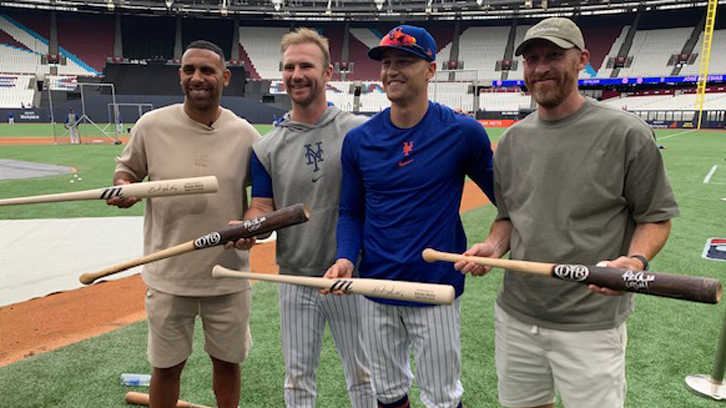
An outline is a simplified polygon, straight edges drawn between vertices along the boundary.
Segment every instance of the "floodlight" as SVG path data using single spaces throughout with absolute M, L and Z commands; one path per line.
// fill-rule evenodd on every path
M 376 7 L 379 11 L 382 10 L 383 6 L 385 2 L 385 0 L 374 0 L 376 5 Z

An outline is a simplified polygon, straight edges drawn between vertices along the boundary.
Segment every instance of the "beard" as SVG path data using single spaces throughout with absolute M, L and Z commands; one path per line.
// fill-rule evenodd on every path
M 314 102 L 322 93 L 324 88 L 320 86 L 320 82 L 314 81 L 309 81 L 311 82 L 298 84 L 286 83 L 285 85 L 289 95 L 292 101 L 299 105 L 304 106 L 308 106 Z M 300 96 L 296 95 L 294 87 L 296 85 L 303 85 L 308 87 L 309 92 L 305 95 Z
M 199 88 L 185 87 L 184 92 L 186 101 L 196 110 L 201 111 L 206 111 L 212 109 L 216 107 L 218 103 L 220 95 L 220 91 L 212 87 L 206 88 Z M 193 92 L 196 89 L 203 89 L 208 91 L 208 93 L 205 97 L 199 96 L 195 96 Z
M 558 75 L 549 74 L 542 77 L 529 78 L 525 78 L 525 82 L 532 96 L 539 105 L 547 109 L 551 109 L 560 105 L 572 92 L 577 86 L 577 67 L 574 66 Z M 555 81 L 544 83 L 539 81 L 545 79 L 551 79 Z

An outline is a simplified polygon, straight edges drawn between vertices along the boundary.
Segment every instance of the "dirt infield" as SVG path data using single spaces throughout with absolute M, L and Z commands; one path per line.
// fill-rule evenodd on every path
M 139 276 L 106 282 L 75 290 L 56 294 L 0 308 L 0 327 L 3 327 L 4 334 L 0 339 L 0 367 L 10 364 L 26 357 L 45 352 L 88 338 L 102 334 L 145 318 L 144 303 L 145 286 Z M 274 260 L 274 242 L 261 244 L 253 248 L 251 256 L 251 270 L 255 272 L 268 273 L 277 273 L 277 267 Z M 461 208 L 462 212 L 487 204 L 488 200 L 473 182 L 468 182 L 465 186 Z

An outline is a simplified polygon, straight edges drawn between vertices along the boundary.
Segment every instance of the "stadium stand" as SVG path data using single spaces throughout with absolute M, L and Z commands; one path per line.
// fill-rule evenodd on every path
M 81 62 L 87 66 L 86 71 L 93 70 L 98 73 L 102 72 L 107 56 L 113 56 L 113 50 L 115 22 L 110 16 L 77 16 L 61 15 L 58 19 L 58 40 L 61 46 L 70 54 L 78 57 L 77 65 L 82 66 Z M 83 73 L 76 73 L 82 76 Z M 74 74 L 70 72 L 66 74 Z
M 282 37 L 290 30 L 286 28 L 272 27 L 239 27 L 239 40 L 241 45 L 248 55 L 252 65 L 262 79 L 281 79 L 280 62 L 280 42 Z
M 279 45 L 281 37 L 296 25 L 277 21 L 242 21 L 237 34 L 232 19 L 138 15 L 129 12 L 117 18 L 113 15 L 58 12 L 56 21 L 59 52 L 64 58 L 54 71 L 53 81 L 63 88 L 99 75 L 108 61 L 114 64 L 139 64 L 136 68 L 150 72 L 162 65 L 174 70 L 184 45 L 195 39 L 207 39 L 221 46 L 227 58 L 242 61 L 253 86 L 240 85 L 247 91 L 234 91 L 241 94 L 255 88 L 254 98 L 263 103 L 286 100 L 281 80 Z M 489 88 L 514 86 L 497 81 L 523 79 L 523 62 L 513 55 L 513 50 L 536 19 L 505 20 L 420 22 L 436 37 L 438 73 L 429 88 L 430 99 L 452 107 L 471 110 L 476 107 L 488 113 L 499 111 L 511 112 L 532 110 L 531 96 L 517 88 Z M 619 15 L 578 15 L 591 57 L 590 65 L 579 74 L 581 78 L 694 76 L 699 74 L 702 40 L 699 30 L 703 23 L 703 8 L 686 11 L 633 12 Z M 331 102 L 346 110 L 354 110 L 358 101 L 361 112 L 376 112 L 390 105 L 379 83 L 380 64 L 367 58 L 367 53 L 395 23 L 391 22 L 317 22 L 308 24 L 330 39 L 332 63 L 349 63 L 349 72 L 335 74 L 326 91 Z M 9 86 L 0 86 L 3 104 L 15 106 L 41 100 L 35 84 L 49 86 L 51 67 L 47 63 L 51 25 L 50 13 L 46 11 L 10 10 L 0 11 L 0 72 Z M 695 96 L 688 89 L 692 84 L 667 84 L 644 87 L 621 86 L 619 82 L 604 89 L 601 85 L 590 96 L 623 95 L 606 101 L 614 106 L 631 110 L 669 109 L 692 110 Z M 717 23 L 714 33 L 710 75 L 724 75 L 726 69 L 726 22 Z M 708 93 L 705 104 L 706 109 L 723 109 L 723 91 Z M 122 57 L 115 56 L 116 21 L 121 21 Z M 625 54 L 626 65 L 615 70 L 614 59 Z M 177 84 L 170 84 L 159 96 L 178 92 Z M 511 61 L 511 70 L 501 70 L 502 61 Z M 448 66 L 451 60 L 460 61 L 464 64 Z M 362 91 L 358 99 L 354 92 L 359 85 Z
M 3 57 L 7 57 L 9 65 L 3 64 L 2 72 L 32 73 L 41 75 L 50 73 L 50 66 L 41 64 L 41 57 L 49 53 L 48 39 L 9 15 L 0 15 L 0 30 L 13 39 L 16 44 L 22 44 L 24 48 L 14 48 L 17 52 L 9 50 L 7 46 L 3 48 Z M 58 53 L 66 58 L 66 65 L 58 65 L 58 72 L 62 74 L 95 76 L 101 73 L 92 68 L 78 57 L 61 47 Z M 80 37 L 87 38 L 92 38 L 96 35 L 88 35 L 93 32 L 87 25 L 85 29 L 81 26 Z M 99 34 L 98 40 L 90 40 L 94 45 L 104 42 L 104 37 Z M 72 42 L 80 36 L 71 33 L 65 38 Z M 105 52 L 101 51 L 97 54 L 97 59 L 105 60 Z M 92 46 L 89 50 L 89 55 L 93 54 Z M 63 36 L 59 29 L 59 37 Z M 26 20 L 31 21 L 24 15 Z M 35 26 L 39 25 L 36 21 Z M 112 44 L 112 41 L 107 43 Z
M 466 69 L 474 69 L 478 70 L 480 79 L 487 79 L 492 80 L 501 79 L 501 72 L 496 72 L 495 68 L 497 61 L 503 58 L 510 30 L 510 26 L 490 26 L 488 27 L 470 27 L 464 31 L 460 37 L 459 44 L 459 60 L 464 61 Z
M 680 52 L 693 29 L 692 27 L 681 28 L 646 30 L 642 31 L 638 30 L 635 34 L 629 54 L 633 58 L 631 66 L 620 70 L 619 76 L 624 77 L 659 76 L 670 76 L 673 67 L 667 65 L 671 56 Z
M 317 31 L 319 32 L 328 39 L 332 64 L 334 64 L 341 61 L 341 55 L 344 47 L 343 40 L 344 42 L 345 30 L 343 26 L 327 26 Z M 334 72 L 332 78 L 334 80 L 340 79 L 340 74 Z
M 680 92 L 669 95 L 648 95 L 644 96 L 630 95 L 619 98 L 606 100 L 604 103 L 617 108 L 631 111 L 636 110 L 695 110 L 696 106 L 696 97 L 695 90 L 690 90 L 688 93 Z M 726 109 L 726 88 L 721 87 L 709 89 L 705 96 L 704 106 L 704 110 L 722 110 Z
M 326 96 L 327 100 L 339 108 L 346 111 L 353 111 L 354 99 L 354 94 L 350 92 L 352 84 L 354 83 L 346 81 L 331 81 L 327 83 L 326 92 Z
M 479 93 L 480 101 L 480 109 L 488 111 L 505 111 L 516 112 L 522 109 L 531 109 L 531 97 L 528 93 L 522 92 L 519 90 L 509 90 L 507 91 L 483 92 Z
M 585 70 L 581 73 L 580 77 L 596 77 L 599 69 L 607 62 L 606 59 L 611 46 L 620 33 L 622 28 L 621 26 L 592 27 L 585 24 L 582 28 L 583 34 L 587 48 L 591 56 L 590 64 L 592 71 Z
M 353 73 L 348 76 L 348 79 L 367 80 L 375 79 L 379 78 L 380 69 L 380 65 L 368 58 L 366 54 L 369 48 L 376 46 L 380 41 L 380 33 L 376 33 L 368 28 L 351 28 L 349 39 L 350 61 L 354 63 L 355 69 Z
M 508 75 L 508 79 L 517 80 L 523 79 L 523 65 L 521 62 L 521 58 L 518 58 L 520 62 L 514 69 L 510 70 Z M 530 25 L 518 25 L 516 28 L 515 39 L 514 44 L 519 44 L 523 39 L 527 30 L 532 27 Z
M 602 78 L 612 77 L 611 76 L 613 70 L 612 59 L 616 58 L 630 28 L 629 24 L 622 27 L 619 35 L 615 39 L 611 46 L 609 51 L 604 58 L 601 64 L 600 68 L 597 73 L 597 77 Z
M 713 37 L 712 50 L 710 62 L 710 72 L 716 74 L 721 74 L 726 73 L 726 52 L 722 52 L 726 49 L 726 29 L 722 29 L 720 30 L 714 30 Z M 692 64 L 684 66 L 680 71 L 680 75 L 697 75 L 700 73 L 701 55 L 701 50 L 703 42 L 703 35 L 700 35 L 697 43 L 694 48 L 694 52 L 697 56 Z
M 31 81 L 35 77 L 32 75 L 4 75 L 0 74 L 0 108 L 19 108 L 22 106 L 30 107 L 32 105 L 34 92 L 31 86 Z

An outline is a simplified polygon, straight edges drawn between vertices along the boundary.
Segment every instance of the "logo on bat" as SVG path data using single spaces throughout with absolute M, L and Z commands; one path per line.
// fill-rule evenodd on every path
M 107 200 L 114 197 L 122 197 L 123 195 L 123 188 L 120 186 L 116 187 L 111 187 L 103 189 L 103 190 L 99 198 L 101 199 L 105 199 Z
M 623 273 L 622 278 L 625 283 L 626 288 L 636 290 L 647 290 L 649 287 L 649 283 L 655 281 L 656 276 L 648 274 L 641 271 L 636 271 L 628 270 Z
M 221 240 L 221 236 L 218 232 L 214 232 L 207 235 L 197 238 L 194 242 L 194 248 L 205 248 L 215 246 L 219 244 Z
M 566 280 L 580 282 L 585 281 L 589 276 L 589 270 L 586 266 L 582 265 L 555 265 L 554 272 L 555 276 L 563 280 Z
M 337 290 L 341 290 L 345 293 L 351 293 L 350 288 L 351 287 L 353 282 L 349 280 L 346 280 L 338 279 L 330 286 L 330 290 L 333 291 Z

